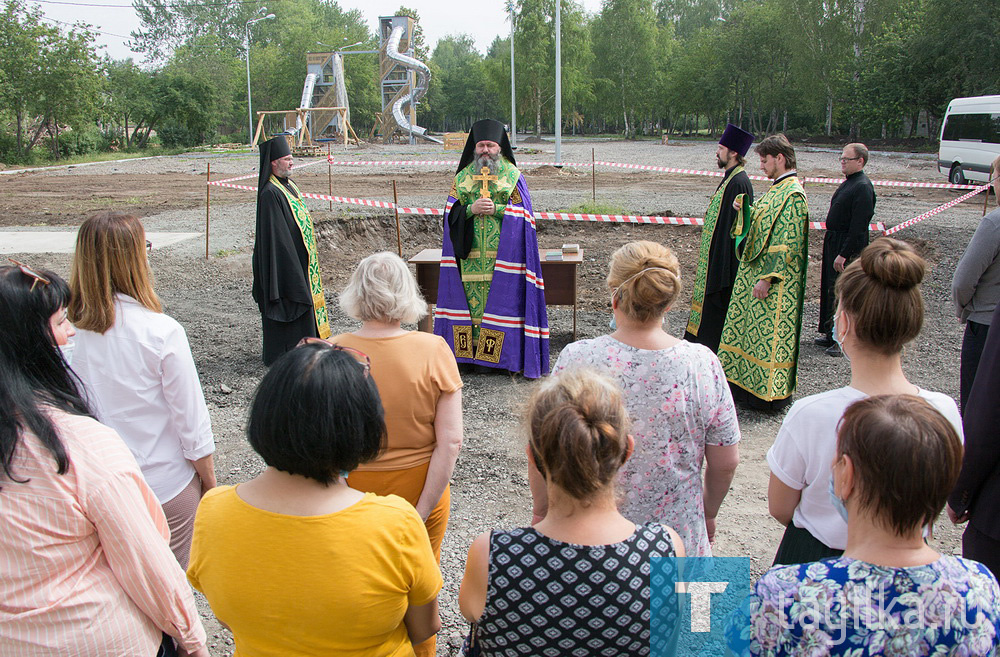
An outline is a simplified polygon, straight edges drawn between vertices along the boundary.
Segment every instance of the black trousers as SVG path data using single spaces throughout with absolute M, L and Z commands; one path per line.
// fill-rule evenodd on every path
M 961 408 L 964 413 L 966 405 L 975 377 L 990 327 L 990 325 L 967 321 L 961 349 L 960 368 L 960 394 Z
M 838 256 L 847 234 L 828 230 L 824 237 L 821 271 L 820 302 L 820 310 L 818 328 L 818 332 L 832 337 L 832 328 L 833 318 L 836 310 L 835 284 L 840 273 L 835 270 L 833 266 L 834 261 Z
M 996 577 L 1000 578 L 1000 541 L 993 538 L 979 531 L 969 523 L 962 537 L 962 557 L 980 562 L 987 566 Z
M 684 339 L 690 342 L 701 344 L 708 347 L 717 354 L 732 292 L 732 286 L 706 295 L 703 302 L 702 315 L 697 337 L 686 332 Z

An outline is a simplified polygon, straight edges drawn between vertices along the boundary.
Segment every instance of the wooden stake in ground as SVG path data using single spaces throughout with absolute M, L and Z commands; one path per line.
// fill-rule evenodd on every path
M 207 261 L 209 258 L 209 228 L 210 206 L 211 172 L 210 163 L 207 164 L 206 179 L 206 218 L 205 241 L 205 256 Z
M 596 204 L 596 159 L 595 150 L 596 149 L 592 148 L 592 199 Z
M 332 177 L 331 150 L 331 146 L 332 145 L 328 144 L 328 194 L 332 197 Z M 332 211 L 333 207 L 333 203 L 332 199 L 329 202 L 329 210 Z
M 395 214 L 398 256 L 402 258 L 401 239 L 400 223 L 399 218 L 398 203 L 398 199 L 396 182 L 397 181 L 393 180 L 394 212 Z

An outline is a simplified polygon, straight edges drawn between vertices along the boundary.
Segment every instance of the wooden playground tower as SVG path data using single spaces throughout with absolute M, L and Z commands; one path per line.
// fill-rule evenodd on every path
M 296 133 L 285 135 L 295 156 L 314 156 L 325 152 L 323 143 L 318 143 L 314 141 L 310 126 L 320 124 L 317 120 L 308 121 L 308 116 L 310 112 L 323 113 L 328 113 L 327 116 L 336 115 L 342 120 L 346 130 L 340 130 L 337 136 L 345 147 L 349 141 L 358 145 L 359 139 L 348 121 L 347 116 L 348 109 L 344 107 L 319 107 L 305 108 L 301 107 L 291 111 L 281 110 L 257 111 L 258 120 L 253 143 L 255 147 L 264 135 L 263 126 L 266 115 L 284 115 L 286 125 L 290 124 L 302 126 Z

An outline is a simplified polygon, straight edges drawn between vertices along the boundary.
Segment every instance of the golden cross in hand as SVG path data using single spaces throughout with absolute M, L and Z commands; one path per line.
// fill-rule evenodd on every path
M 481 175 L 478 176 L 474 175 L 470 178 L 474 181 L 481 183 L 481 189 L 480 198 L 490 198 L 489 187 L 489 182 L 498 180 L 497 176 L 490 175 L 490 168 L 484 165 L 481 169 Z

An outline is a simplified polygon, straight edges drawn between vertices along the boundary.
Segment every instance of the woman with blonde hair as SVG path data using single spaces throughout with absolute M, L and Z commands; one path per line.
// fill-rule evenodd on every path
M 105 212 L 87 219 L 79 229 L 72 266 L 70 316 L 78 330 L 73 367 L 83 381 L 99 420 L 119 433 L 139 463 L 146 480 L 163 507 L 171 531 L 171 548 L 182 567 L 187 565 L 195 512 L 203 492 L 217 485 L 213 463 L 214 444 L 209 415 L 185 331 L 178 322 L 163 313 L 161 303 L 153 289 L 144 229 L 138 217 L 120 212 Z
M 615 480 L 632 455 L 635 443 L 628 433 L 629 423 L 621 389 L 611 380 L 587 368 L 552 376 L 538 384 L 527 406 L 528 456 L 530 479 L 541 482 L 550 504 L 545 518 L 533 525 L 508 531 L 492 530 L 479 535 L 470 548 L 458 603 L 465 618 L 477 624 L 473 637 L 485 657 L 518 656 L 589 657 L 597 655 L 635 656 L 668 654 L 663 643 L 673 634 L 662 621 L 676 612 L 676 596 L 668 595 L 657 616 L 652 618 L 650 572 L 655 558 L 684 557 L 684 547 L 675 530 L 655 522 L 638 524 L 623 516 L 616 507 Z
M 349 475 L 348 484 L 355 489 L 380 495 L 398 495 L 412 504 L 425 522 L 435 556 L 440 563 L 441 547 L 450 512 L 450 481 L 462 442 L 462 383 L 452 351 L 440 336 L 402 328 L 402 324 L 415 322 L 426 314 L 427 307 L 405 262 L 393 253 L 381 252 L 364 258 L 358 265 L 340 296 L 340 305 L 346 314 L 363 323 L 356 332 L 331 337 L 329 342 L 362 351 L 371 358 L 371 373 L 383 402 L 387 429 L 387 448 L 377 459 L 362 465 Z M 436 643 L 434 637 L 414 647 L 418 657 L 435 655 Z
M 625 498 L 620 511 L 634 522 L 664 522 L 677 530 L 691 556 L 710 556 L 715 532 L 715 520 L 737 466 L 740 434 L 732 396 L 719 360 L 708 347 L 683 341 L 667 333 L 663 327 L 664 316 L 681 291 L 679 262 L 669 248 L 647 240 L 625 244 L 613 254 L 607 281 L 611 294 L 613 334 L 569 344 L 560 355 L 553 372 L 586 365 L 611 376 L 622 386 L 636 444 L 635 453 L 622 470 L 619 483 Z M 536 495 L 535 518 L 545 517 L 545 495 Z
M 907 394 L 922 397 L 947 418 L 962 436 L 961 419 L 955 401 L 945 394 L 923 390 L 908 380 L 902 368 L 903 347 L 917 337 L 922 327 L 924 308 L 920 287 L 927 264 L 908 243 L 882 237 L 867 246 L 839 277 L 834 288 L 839 301 L 834 317 L 833 336 L 850 362 L 851 378 L 847 386 L 799 399 L 789 410 L 766 457 L 771 471 L 768 498 L 770 514 L 787 527 L 774 560 L 774 564 L 795 564 L 840 555 L 848 544 L 848 526 L 828 492 L 832 481 L 830 464 L 835 456 L 837 427 L 846 408 L 856 401 L 872 395 Z

